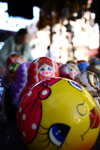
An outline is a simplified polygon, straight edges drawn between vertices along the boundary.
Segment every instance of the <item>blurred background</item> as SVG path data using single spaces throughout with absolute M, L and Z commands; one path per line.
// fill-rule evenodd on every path
M 47 52 L 47 47 L 50 46 L 51 55 L 52 59 L 56 61 L 57 62 L 66 63 L 66 61 L 76 59 L 81 60 L 85 60 L 87 61 L 90 57 L 95 56 L 100 56 L 99 51 L 100 42 L 99 41 L 99 29 L 100 21 L 99 4 L 99 0 L 36 0 L 30 1 L 32 0 L 24 1 L 13 1 L 8 0 L 4 1 L 0 1 L 0 50 L 4 44 L 5 40 L 9 37 L 13 35 L 21 28 L 27 28 L 29 36 L 28 41 L 31 49 L 31 53 L 34 60 L 35 59 L 39 57 L 45 56 Z

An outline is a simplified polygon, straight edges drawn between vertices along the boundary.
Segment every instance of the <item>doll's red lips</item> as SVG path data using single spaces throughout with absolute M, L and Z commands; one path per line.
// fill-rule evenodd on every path
M 91 129 L 96 128 L 99 126 L 99 115 L 96 108 L 93 108 L 90 112 L 90 128 L 93 128 Z
M 85 134 L 89 131 L 90 128 L 93 129 L 97 128 L 99 125 L 99 115 L 96 108 L 93 108 L 90 112 L 90 126 L 86 132 L 82 135 L 81 136 L 83 142 L 84 139 L 83 138 Z

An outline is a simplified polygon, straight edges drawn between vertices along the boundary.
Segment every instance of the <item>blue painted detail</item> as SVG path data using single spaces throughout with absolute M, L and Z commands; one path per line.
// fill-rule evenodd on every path
M 41 68 L 41 71 L 45 71 L 45 68 Z
M 48 71 L 51 71 L 51 69 L 52 68 L 48 67 Z
M 78 64 L 78 68 L 79 68 L 81 72 L 86 71 L 87 67 L 88 67 L 88 63 L 86 62 L 80 62 L 82 63 Z
M 62 142 L 64 141 L 64 139 L 60 134 L 57 128 L 57 125 L 55 125 L 52 127 L 52 131 L 53 135 L 57 141 Z
M 75 82 L 73 81 L 69 81 L 70 85 L 72 86 L 81 92 L 82 92 L 82 87 Z
M 70 71 L 73 71 L 73 69 L 70 69 Z
M 92 61 L 99 64 L 100 64 L 100 61 L 95 59 L 95 60 Z
M 3 81 L 3 77 L 1 76 L 0 76 L 2 85 L 4 88 L 9 89 L 9 87 L 5 85 L 4 85 Z

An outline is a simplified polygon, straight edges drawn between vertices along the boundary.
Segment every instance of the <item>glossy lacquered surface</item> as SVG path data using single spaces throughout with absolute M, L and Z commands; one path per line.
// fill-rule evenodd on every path
M 81 72 L 86 71 L 87 67 L 88 67 L 88 63 L 85 61 L 81 61 L 83 62 L 79 61 L 78 64 L 78 68 L 79 68 Z
M 90 60 L 90 63 L 88 67 L 87 68 L 88 71 L 92 71 L 96 73 L 96 74 L 100 73 L 100 59 L 95 58 L 95 59 Z
M 87 71 L 91 71 L 95 73 L 99 79 L 99 88 L 100 86 L 100 59 L 96 58 L 92 59 L 91 58 L 89 66 L 87 67 Z
M 40 149 L 47 150 L 56 150 L 54 149 L 63 150 L 90 150 L 96 141 L 97 138 L 99 133 L 100 128 L 99 111 L 97 106 L 93 98 L 85 88 L 80 86 L 79 84 L 71 80 L 64 79 L 60 78 L 50 78 L 36 84 L 30 88 L 22 98 L 19 105 L 17 112 L 17 123 L 19 131 L 20 134 L 24 142 L 29 149 L 34 150 L 42 150 Z
M 99 79 L 95 73 L 89 71 L 86 71 L 79 73 L 75 78 L 74 80 L 81 84 L 83 86 L 89 91 L 98 91 L 99 89 Z

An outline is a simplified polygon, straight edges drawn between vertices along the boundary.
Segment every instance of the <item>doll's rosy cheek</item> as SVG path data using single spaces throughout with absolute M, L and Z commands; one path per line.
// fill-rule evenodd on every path
M 73 73 L 71 72 L 68 74 L 71 76 L 73 76 Z
M 75 72 L 74 72 L 75 75 L 79 73 Z
M 52 73 L 52 71 L 49 71 L 50 76 Z
M 42 75 L 45 75 L 45 72 L 42 72 Z

